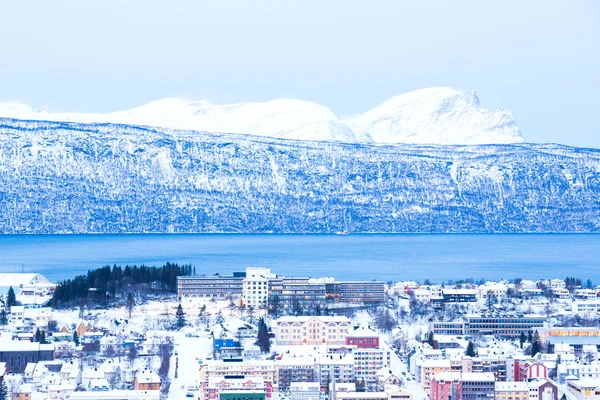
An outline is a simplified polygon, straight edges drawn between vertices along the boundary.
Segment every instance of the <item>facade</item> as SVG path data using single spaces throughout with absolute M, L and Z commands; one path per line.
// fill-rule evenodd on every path
M 9 373 L 23 373 L 28 363 L 36 363 L 39 361 L 47 361 L 54 360 L 54 344 L 45 344 L 33 343 L 25 341 L 5 341 L 0 343 L 0 362 L 6 363 L 6 368 Z
M 595 299 L 593 300 L 579 300 L 572 303 L 573 312 L 581 314 L 596 314 L 600 309 L 600 299 Z
M 207 400 L 214 400 L 221 399 L 222 394 L 224 398 L 233 398 L 237 395 L 239 399 L 248 398 L 253 399 L 255 395 L 247 396 L 251 393 L 263 393 L 265 399 L 271 399 L 273 390 L 271 384 L 257 377 L 246 377 L 242 375 L 235 376 L 211 377 L 200 385 L 200 398 Z
M 147 370 L 145 370 L 137 374 L 134 378 L 134 390 L 160 390 L 161 384 L 161 380 L 159 376 L 154 372 Z
M 426 391 L 430 389 L 430 385 L 432 378 L 436 375 L 446 372 L 451 372 L 451 364 L 450 360 L 425 360 L 421 365 L 421 387 L 426 390 Z
M 600 400 L 600 379 L 581 379 L 577 380 L 567 381 L 567 388 L 568 392 L 578 400 Z M 544 399 L 538 399 L 541 400 L 546 400 Z
M 438 321 L 432 322 L 430 326 L 434 334 L 447 335 L 476 335 L 480 334 L 504 337 L 518 337 L 522 332 L 527 333 L 543 327 L 545 323 L 545 317 L 537 315 L 467 315 L 463 321 L 452 321 L 454 322 Z
M 445 303 L 462 303 L 477 302 L 477 289 L 443 289 L 442 294 Z
M 317 380 L 318 372 L 313 358 L 301 358 L 287 357 L 277 362 L 278 380 L 278 391 L 287 391 L 294 382 L 298 383 L 305 382 L 314 382 Z
M 545 379 L 540 379 L 538 380 L 533 380 L 528 382 L 529 392 L 529 400 L 558 400 L 558 389 L 556 385 L 549 381 Z
M 318 379 L 321 385 L 321 387 L 326 388 L 333 382 L 340 383 L 351 383 L 355 381 L 354 368 L 354 357 L 351 353 L 344 354 L 330 354 L 319 358 L 318 365 L 319 370 L 318 375 Z
M 362 326 L 357 329 L 349 333 L 346 337 L 346 345 L 351 345 L 355 346 L 359 348 L 379 348 L 379 335 L 368 328 L 363 326 Z
M 430 400 L 470 400 L 493 399 L 495 390 L 495 382 L 493 374 L 489 373 L 471 373 L 448 372 L 437 374 L 432 378 L 430 386 Z
M 304 316 L 298 317 L 289 316 L 277 319 L 272 329 L 279 345 L 321 345 L 325 344 L 340 345 L 345 343 L 345 338 L 351 328 L 351 322 L 347 317 L 341 316 L 336 316 L 332 317 L 326 316 Z
M 390 367 L 391 354 L 389 350 L 370 348 L 355 348 L 352 352 L 354 359 L 354 373 L 356 382 L 364 380 L 367 384 L 369 388 L 378 386 L 378 374 L 381 369 Z
M 219 400 L 265 400 L 266 396 L 264 391 L 241 390 L 237 391 L 226 391 L 220 392 L 219 396 Z
M 270 280 L 269 301 L 272 302 L 276 297 L 281 307 L 285 309 L 296 307 L 300 307 L 304 309 L 312 310 L 318 307 L 324 308 L 326 305 L 326 283 L 321 279 L 297 278 L 275 278 Z
M 527 382 L 495 382 L 495 400 L 529 400 L 529 390 Z
M 256 308 L 268 306 L 269 286 L 269 280 L 272 276 L 269 268 L 246 268 L 246 276 L 243 281 L 243 285 L 242 292 L 243 302 L 246 306 Z
M 207 383 L 210 379 L 220 379 L 229 376 L 239 376 L 250 379 L 253 378 L 259 378 L 264 385 L 268 384 L 269 390 L 277 390 L 278 384 L 278 373 L 274 361 L 270 360 L 254 360 L 232 359 L 226 359 L 224 360 L 214 360 L 206 361 L 200 368 L 200 372 L 199 377 L 201 382 Z M 239 384 L 238 380 L 231 383 Z
M 593 328 L 570 327 L 562 328 L 541 328 L 538 330 L 542 343 L 547 343 L 551 350 L 555 345 L 560 343 L 567 344 L 573 347 L 574 353 L 576 357 L 582 356 L 584 347 L 594 346 L 600 350 L 600 330 Z
M 339 301 L 347 303 L 359 303 L 372 304 L 385 302 L 385 285 L 383 282 L 369 281 L 364 281 L 362 282 L 342 282 L 336 283 L 337 287 L 334 287 L 334 291 L 339 292 Z
M 320 400 L 321 388 L 319 382 L 296 382 L 291 384 L 290 391 L 291 396 L 290 397 L 291 400 Z
M 232 276 L 220 276 L 218 275 L 209 277 L 189 276 L 177 276 L 177 290 L 179 299 L 186 297 L 221 297 L 242 296 L 244 273 L 236 273 Z

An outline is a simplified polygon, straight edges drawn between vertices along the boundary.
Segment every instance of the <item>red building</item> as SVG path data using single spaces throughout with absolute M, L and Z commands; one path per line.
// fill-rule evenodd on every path
M 459 372 L 448 372 L 438 374 L 433 377 L 430 383 L 430 400 L 442 400 L 459 399 L 463 397 L 461 395 L 462 383 L 461 377 Z
M 379 335 L 368 328 L 363 326 L 362 326 L 347 335 L 346 340 L 346 345 L 353 345 L 359 348 L 379 348 Z

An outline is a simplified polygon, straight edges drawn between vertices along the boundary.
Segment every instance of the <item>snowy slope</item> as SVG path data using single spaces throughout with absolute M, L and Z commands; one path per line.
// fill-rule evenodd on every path
M 482 108 L 474 91 L 468 94 L 449 88 L 430 88 L 416 91 L 391 98 L 379 106 L 346 122 L 356 130 L 368 131 L 375 142 L 384 143 L 421 143 L 444 144 L 500 144 L 525 142 L 511 113 L 503 109 L 492 111 Z
M 0 118 L 0 233 L 245 232 L 433 232 L 600 232 L 600 150 L 529 144 L 459 146 L 398 144 L 393 146 L 374 144 L 349 144 L 337 142 L 294 141 L 245 135 L 219 134 L 124 125 L 29 121 Z
M 474 92 L 470 95 L 448 88 L 433 88 L 413 92 L 392 98 L 377 107 L 349 121 L 341 121 L 329 108 L 310 102 L 291 99 L 281 99 L 258 103 L 251 102 L 226 105 L 214 105 L 207 101 L 189 102 L 179 99 L 167 99 L 156 101 L 129 110 L 102 114 L 66 113 L 43 111 L 36 112 L 26 105 L 11 103 L 0 104 L 0 117 L 21 119 L 94 123 L 115 123 L 197 131 L 247 134 L 279 138 L 304 140 L 353 142 L 449 144 L 484 144 L 515 143 L 524 141 L 510 112 L 503 110 L 490 111 L 480 107 Z

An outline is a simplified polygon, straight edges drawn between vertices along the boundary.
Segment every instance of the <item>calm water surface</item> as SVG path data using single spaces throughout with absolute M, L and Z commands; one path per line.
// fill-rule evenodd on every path
M 509 279 L 517 277 L 532 279 L 574 276 L 600 283 L 600 235 L 585 234 L 449 235 L 226 235 L 219 234 L 178 235 L 8 235 L 0 236 L 0 272 L 39 272 L 56 281 L 84 273 L 89 269 L 109 264 L 135 264 L 160 265 L 166 261 L 192 264 L 198 273 L 229 273 L 242 270 L 247 266 L 269 266 L 274 273 L 291 276 L 332 276 L 341 280 L 356 280 L 373 279 L 389 281 L 430 279 L 435 282 L 468 278 L 483 279 Z

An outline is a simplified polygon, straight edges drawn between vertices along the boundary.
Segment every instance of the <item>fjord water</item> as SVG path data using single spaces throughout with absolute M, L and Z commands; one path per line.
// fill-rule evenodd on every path
M 394 234 L 328 235 L 162 234 L 129 234 L 121 235 L 0 235 L 0 272 L 39 272 L 56 282 L 108 264 L 128 265 L 160 265 L 167 261 L 193 264 L 198 274 L 230 273 L 243 270 L 248 266 L 269 266 L 275 274 L 291 276 L 332 276 L 340 280 L 372 280 L 393 281 L 408 280 L 441 282 L 468 278 L 493 280 L 519 277 L 527 279 L 578 277 L 600 283 L 600 235 L 588 234 L 451 234 L 417 235 Z

